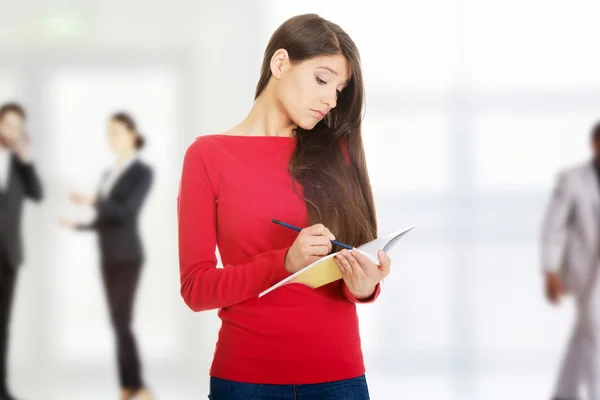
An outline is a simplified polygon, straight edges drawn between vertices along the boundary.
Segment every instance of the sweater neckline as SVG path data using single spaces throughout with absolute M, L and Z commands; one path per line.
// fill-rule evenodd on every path
M 246 138 L 251 139 L 269 139 L 278 140 L 276 139 L 285 140 L 285 139 L 292 140 L 296 140 L 296 137 L 288 136 L 272 136 L 260 135 L 262 136 L 254 135 L 239 135 L 219 134 L 216 134 L 211 136 L 226 137 L 237 138 L 242 139 Z

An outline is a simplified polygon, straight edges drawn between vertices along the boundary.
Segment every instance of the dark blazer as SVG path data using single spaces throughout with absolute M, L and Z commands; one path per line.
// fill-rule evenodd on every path
M 76 227 L 80 229 L 92 229 L 98 232 L 101 261 L 104 264 L 144 263 L 144 253 L 137 225 L 138 215 L 151 187 L 153 179 L 153 170 L 143 162 L 136 160 L 119 177 L 106 197 L 98 195 L 96 206 L 97 216 L 91 224 L 81 224 Z
M 43 197 L 43 190 L 40 180 L 32 163 L 25 163 L 20 160 L 16 154 L 12 154 L 9 164 L 9 170 L 7 184 L 7 188 L 0 188 L 0 257 L 7 261 L 12 268 L 17 268 L 23 261 L 23 247 L 21 229 L 22 207 L 25 198 L 29 198 L 35 201 L 41 201 Z

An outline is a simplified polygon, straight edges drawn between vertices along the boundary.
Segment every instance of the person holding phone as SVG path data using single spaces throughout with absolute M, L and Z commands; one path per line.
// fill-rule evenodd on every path
M 23 247 L 21 229 L 22 208 L 24 200 L 28 198 L 35 201 L 41 201 L 43 196 L 42 184 L 30 157 L 29 137 L 25 132 L 26 113 L 23 107 L 16 103 L 8 103 L 0 106 L 0 400 L 10 400 L 14 399 L 8 388 L 7 381 L 7 355 L 11 312 L 18 270 L 23 261 Z

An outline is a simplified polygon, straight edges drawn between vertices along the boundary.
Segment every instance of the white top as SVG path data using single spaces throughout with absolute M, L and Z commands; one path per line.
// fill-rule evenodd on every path
M 10 169 L 10 165 L 11 157 L 12 153 L 4 147 L 0 147 L 0 190 L 6 190 L 8 185 L 8 181 Z
M 120 164 L 115 165 L 108 173 L 106 177 L 102 183 L 100 187 L 100 196 L 106 198 L 118 180 L 127 169 L 137 160 L 137 156 L 135 155 Z

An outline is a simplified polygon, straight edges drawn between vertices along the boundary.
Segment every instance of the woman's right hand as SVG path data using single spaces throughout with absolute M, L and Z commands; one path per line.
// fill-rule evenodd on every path
M 288 251 L 285 258 L 285 267 L 288 272 L 293 274 L 298 271 L 330 253 L 332 249 L 332 245 L 331 241 L 335 240 L 335 236 L 322 224 L 316 224 L 302 230 Z

